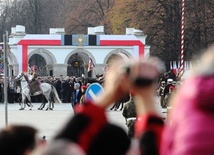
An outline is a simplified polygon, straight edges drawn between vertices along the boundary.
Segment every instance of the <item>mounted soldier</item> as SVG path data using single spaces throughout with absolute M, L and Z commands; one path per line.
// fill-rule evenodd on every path
M 30 94 L 32 95 L 37 92 L 40 91 L 39 83 L 37 79 L 38 76 L 37 75 L 36 70 L 37 72 L 37 68 L 35 65 L 31 67 L 30 74 L 28 78 L 29 78 L 29 82 Z

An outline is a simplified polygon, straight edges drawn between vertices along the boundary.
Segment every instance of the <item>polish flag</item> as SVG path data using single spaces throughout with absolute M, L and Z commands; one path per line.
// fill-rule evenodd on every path
M 88 72 L 92 70 L 93 70 L 93 69 L 95 66 L 91 57 L 89 55 L 89 63 L 88 68 Z
M 36 35 L 26 35 L 23 39 L 18 42 L 17 47 L 19 55 L 18 58 L 18 63 L 22 65 L 19 65 L 19 71 L 26 72 L 28 71 L 28 46 L 33 45 L 42 45 L 47 46 L 45 45 L 54 46 L 60 46 L 61 44 L 61 35 L 40 35 L 34 34 Z
M 139 56 L 144 56 L 144 44 L 134 35 L 100 35 L 100 46 L 137 46 L 140 48 L 134 48 L 134 53 Z
M 173 72 L 176 76 L 177 74 L 178 69 L 177 66 L 176 61 L 173 61 Z

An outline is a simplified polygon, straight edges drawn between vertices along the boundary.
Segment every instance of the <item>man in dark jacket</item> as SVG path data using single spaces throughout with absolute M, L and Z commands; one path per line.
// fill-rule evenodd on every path
M 71 102 L 73 109 L 76 105 L 76 104 L 80 103 L 80 99 L 82 95 L 81 89 L 80 88 L 80 84 L 79 83 L 75 83 L 74 86 L 74 90 L 72 100 L 72 104 Z
M 68 101 L 68 99 L 70 88 L 68 80 L 63 80 L 62 85 L 62 87 L 61 92 L 62 90 L 61 94 L 62 92 L 61 96 L 62 94 L 62 99 L 63 103 L 67 103 Z

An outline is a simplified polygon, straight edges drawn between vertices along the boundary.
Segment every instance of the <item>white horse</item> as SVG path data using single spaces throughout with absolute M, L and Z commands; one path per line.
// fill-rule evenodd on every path
M 27 101 L 28 100 L 30 108 L 31 111 L 33 106 L 31 102 L 31 96 L 36 96 L 42 94 L 44 95 L 48 102 L 48 105 L 47 110 L 52 110 L 54 106 L 53 102 L 54 103 L 61 103 L 60 99 L 59 98 L 58 94 L 54 86 L 51 85 L 47 83 L 41 83 L 40 86 L 39 85 L 41 91 L 37 92 L 36 92 L 32 95 L 30 94 L 29 81 L 31 79 L 31 75 L 28 75 L 28 76 L 22 73 L 21 73 L 14 79 L 16 82 L 16 83 L 20 80 L 21 80 L 20 85 L 21 85 L 21 89 L 20 94 L 21 92 L 22 98 L 21 106 L 20 110 L 24 110 L 26 106 L 25 104 L 25 102 L 28 106 Z M 42 104 L 38 110 L 42 110 L 45 105 L 44 104 L 46 103 L 42 103 Z M 52 108 L 51 106 L 52 104 Z

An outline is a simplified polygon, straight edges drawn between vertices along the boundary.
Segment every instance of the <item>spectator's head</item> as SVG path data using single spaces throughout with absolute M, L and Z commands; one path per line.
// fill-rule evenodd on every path
M 75 91 L 76 90 L 80 88 L 80 84 L 79 83 L 75 83 L 74 86 Z
M 69 81 L 70 79 L 70 77 L 68 76 L 66 76 L 66 81 Z
M 30 152 L 33 151 L 37 144 L 37 140 L 36 135 L 37 131 L 35 128 L 27 126 L 15 125 L 11 125 L 13 126 L 9 126 L 4 129 L 0 131 L 0 154 L 5 155 L 25 155 Z
M 79 83 L 78 82 L 80 81 L 79 78 L 75 78 L 75 82 Z

